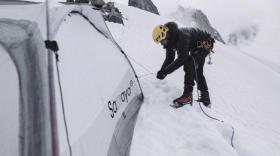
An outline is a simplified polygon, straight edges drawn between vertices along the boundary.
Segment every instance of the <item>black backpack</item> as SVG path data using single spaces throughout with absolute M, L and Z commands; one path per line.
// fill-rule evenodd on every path
M 213 37 L 208 32 L 200 30 L 201 29 L 191 28 L 184 28 L 181 30 L 185 33 L 188 33 L 191 37 L 190 47 L 190 51 L 195 51 L 199 49 L 204 49 L 210 53 L 211 52 L 213 52 L 213 48 L 215 41 Z

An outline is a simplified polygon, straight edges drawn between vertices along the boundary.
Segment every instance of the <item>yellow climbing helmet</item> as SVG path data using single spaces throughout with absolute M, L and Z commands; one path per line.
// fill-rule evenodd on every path
M 152 33 L 152 35 L 154 42 L 158 43 L 157 44 L 159 43 L 166 38 L 166 35 L 169 30 L 167 26 L 163 25 L 159 25 L 155 27 Z

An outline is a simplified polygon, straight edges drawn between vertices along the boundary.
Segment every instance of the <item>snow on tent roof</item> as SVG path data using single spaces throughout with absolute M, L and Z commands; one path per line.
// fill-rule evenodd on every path
M 139 82 L 135 76 L 135 72 L 125 54 L 115 42 L 100 13 L 89 6 L 70 6 L 54 3 L 50 5 L 49 14 L 49 25 L 47 26 L 46 3 L 27 5 L 0 5 L 0 93 L 0 112 L 1 116 L 0 123 L 0 155 L 42 156 L 69 155 L 70 151 L 75 155 L 121 156 L 129 155 L 130 146 L 137 115 L 143 101 L 143 96 Z M 44 42 L 47 38 L 47 30 L 49 34 L 49 39 L 57 41 L 59 48 L 59 63 L 52 65 L 48 57 L 50 53 L 45 48 Z M 59 76 L 56 70 L 50 70 L 59 67 Z M 62 95 L 60 93 L 59 81 L 61 83 Z M 49 77 L 53 74 L 54 81 Z M 51 84 L 55 85 L 52 90 Z M 54 93 L 55 98 L 51 98 Z

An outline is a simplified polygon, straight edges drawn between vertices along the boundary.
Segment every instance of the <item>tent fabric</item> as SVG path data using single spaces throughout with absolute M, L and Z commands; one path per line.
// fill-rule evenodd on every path
M 19 136 L 20 139 L 19 144 L 21 155 L 26 155 L 33 156 L 38 155 L 47 156 L 51 148 L 49 136 L 50 136 L 50 129 L 48 101 L 48 87 L 46 87 L 48 82 L 46 66 L 47 64 L 45 59 L 46 55 L 43 43 L 43 40 L 36 23 L 26 20 L 22 20 L 0 19 L 0 31 L 1 35 L 0 40 L 0 44 L 5 48 L 16 67 L 19 81 L 20 94 L 19 117 L 19 129 L 20 127 Z M 35 137 L 38 139 L 31 139 Z
M 79 153 L 82 143 L 82 149 L 87 153 L 91 153 L 95 150 L 97 155 L 106 155 L 112 135 L 101 135 L 104 134 L 114 134 L 114 128 L 121 116 L 124 110 L 133 98 L 141 94 L 132 70 L 122 54 L 116 46 L 111 41 L 98 31 L 86 20 L 78 14 L 74 13 L 68 16 L 61 26 L 59 31 L 54 39 L 60 44 L 60 65 L 62 81 L 62 86 L 64 89 L 64 95 L 66 110 L 67 114 L 72 114 L 67 117 L 67 121 L 73 121 L 68 126 L 71 142 L 73 142 L 73 153 Z M 88 30 L 94 28 L 89 31 L 73 31 L 70 35 L 67 30 Z M 83 39 L 87 34 L 87 41 L 77 42 Z M 66 35 L 68 39 L 63 41 Z M 64 143 L 64 149 L 66 149 L 66 143 Z M 87 83 L 78 83 L 76 82 L 89 82 Z M 68 80 L 63 78 L 68 76 Z M 92 122 L 96 123 L 92 127 Z M 67 45 L 76 45 L 74 47 Z M 71 98 L 75 95 L 75 99 Z M 80 101 L 88 101 L 87 103 Z M 92 148 L 93 144 L 96 148 Z M 75 66 L 72 65 L 75 61 Z M 130 116 L 126 118 L 129 120 Z
M 48 27 L 46 25 L 46 3 L 41 4 L 25 5 L 0 5 L 0 44 L 8 53 L 15 66 L 18 75 L 20 92 L 19 109 L 20 124 L 19 129 L 20 135 L 19 154 L 23 156 L 46 156 L 53 155 L 53 147 L 51 138 L 52 132 L 50 117 L 50 108 L 48 70 L 48 54 L 43 42 L 46 38 L 47 30 L 49 30 L 51 39 L 57 41 L 59 46 L 59 54 L 60 60 L 59 65 L 63 95 L 65 103 L 65 110 L 62 110 L 61 103 L 58 84 L 57 73 L 54 74 L 55 84 L 56 105 L 57 113 L 58 141 L 60 155 L 69 155 L 69 149 L 67 145 L 66 127 L 69 131 L 70 144 L 73 151 L 73 155 L 96 155 L 101 156 L 110 155 L 127 156 L 129 153 L 134 127 L 139 110 L 143 101 L 143 94 L 133 68 L 113 38 L 100 12 L 94 10 L 89 6 L 83 5 L 79 6 L 71 5 L 67 6 L 55 3 L 51 4 L 49 12 L 50 16 L 50 21 Z M 63 111 L 66 112 L 65 116 L 67 124 L 65 128 L 64 121 Z M 19 10 L 25 10 L 20 13 Z
M 0 45 L 0 100 L 0 124 L 1 122 L 0 129 L 0 143 L 1 145 L 0 150 L 1 155 L 17 155 L 19 150 L 19 138 L 17 137 L 19 133 L 19 120 L 18 116 L 19 112 L 19 85 L 17 73 L 16 68 L 7 51 Z M 2 145 L 1 142 L 6 142 Z
M 18 20 L 26 20 L 31 21 L 37 23 L 38 26 L 42 36 L 45 40 L 46 36 L 46 6 L 43 2 L 42 4 L 26 5 L 0 5 L 1 9 L 0 10 L 0 18 L 4 18 Z
M 14 5 L 12 4 L 21 5 L 36 4 L 37 2 L 28 1 L 20 0 L 11 0 L 13 1 L 9 0 L 1 0 L 0 3 L 0 5 Z
M 130 154 L 130 149 L 129 151 L 131 144 L 131 138 L 133 137 L 133 133 L 137 117 L 138 114 L 140 109 L 141 104 L 142 100 L 138 100 L 142 98 L 137 96 L 133 99 L 132 99 L 130 103 L 123 113 L 121 118 L 118 122 L 113 136 L 110 144 L 110 148 L 108 154 L 108 156 L 129 156 Z M 125 119 L 129 118 L 129 120 L 127 120 Z

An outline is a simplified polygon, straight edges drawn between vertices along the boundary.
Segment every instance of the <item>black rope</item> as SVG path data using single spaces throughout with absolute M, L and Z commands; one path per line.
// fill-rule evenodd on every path
M 201 103 L 202 102 L 198 101 L 200 108 L 204 115 L 211 119 L 218 121 L 222 123 L 226 123 L 224 121 L 209 115 L 207 112 L 206 114 L 206 112 L 201 105 Z M 197 82 L 198 81 L 197 70 L 197 65 L 195 59 L 194 60 L 193 56 L 190 57 L 192 57 L 195 69 L 195 74 Z M 232 129 L 231 144 L 232 147 L 234 148 L 233 142 L 235 131 L 233 126 L 231 125 L 230 125 Z M 199 100 L 199 95 L 198 86 L 197 84 L 197 94 Z
M 198 100 L 199 104 L 199 105 L 203 113 L 208 117 L 214 120 L 224 123 L 224 121 L 211 116 L 205 112 L 202 106 L 201 107 L 201 102 L 199 101 Z M 198 94 L 199 94 L 198 90 L 197 93 Z
M 151 75 L 155 75 L 155 73 L 149 73 L 147 74 L 146 74 L 138 76 L 139 79 L 140 77 L 140 79 Z
M 135 59 L 128 55 L 125 55 L 129 58 L 131 59 L 129 60 L 133 60 L 132 61 L 143 69 L 147 71 L 149 73 L 155 73 L 153 72 L 152 72 L 147 68 L 143 65 L 135 60 Z
M 56 62 L 55 60 L 56 64 L 56 69 L 58 78 L 58 82 L 60 91 L 61 99 L 62 109 L 64 122 L 66 135 L 68 147 L 69 149 L 70 156 L 72 156 L 72 149 L 70 143 L 70 139 L 68 129 L 66 118 L 66 116 L 64 102 L 62 87 L 61 82 L 59 66 L 58 67 L 59 57 L 58 52 L 59 48 L 57 42 L 55 41 L 46 40 L 45 43 L 46 48 L 53 52 L 55 54 Z
M 70 156 L 72 156 L 72 149 L 70 144 L 70 140 L 68 128 L 67 123 L 65 109 L 63 94 L 62 89 L 60 74 L 58 63 L 58 59 L 56 59 L 56 66 L 58 78 L 58 82 L 60 90 L 61 100 L 63 115 L 64 122 L 66 135 L 67 139 L 68 149 L 69 147 Z
M 231 126 L 232 130 L 231 144 L 231 145 L 234 149 L 233 141 L 235 133 L 235 130 L 233 126 Z

